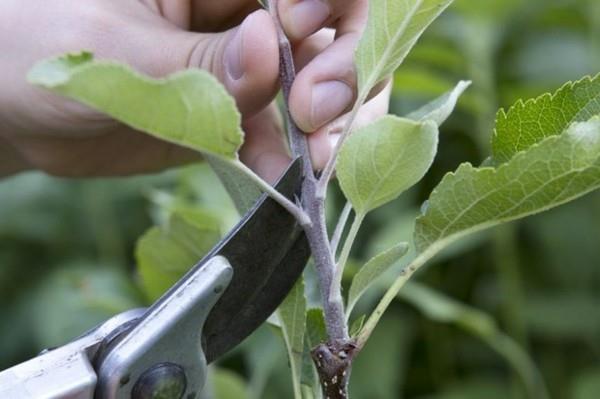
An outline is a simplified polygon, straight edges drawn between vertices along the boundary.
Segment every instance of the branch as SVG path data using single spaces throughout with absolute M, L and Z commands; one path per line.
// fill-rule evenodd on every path
M 269 10 L 277 29 L 279 49 L 279 55 L 280 65 L 279 72 L 281 85 L 285 104 L 286 114 L 286 119 L 288 130 L 288 137 L 292 154 L 294 158 L 303 157 L 303 168 L 305 176 L 314 175 L 313 172 L 308 144 L 305 135 L 297 125 L 291 116 L 289 104 L 289 98 L 292 86 L 296 75 L 293 55 L 290 43 L 282 28 L 277 8 L 278 0 L 269 0 Z
M 301 198 L 304 210 L 308 215 L 312 223 L 304 228 L 310 245 L 317 272 L 319 276 L 320 290 L 322 298 L 328 335 L 331 340 L 342 341 L 349 339 L 347 328 L 345 321 L 343 302 L 331 299 L 329 293 L 335 269 L 335 262 L 329 242 L 325 220 L 325 203 L 324 198 L 317 198 L 317 180 L 313 171 L 306 135 L 298 127 L 290 115 L 288 101 L 291 88 L 295 78 L 294 62 L 290 44 L 282 28 L 277 10 L 278 0 L 269 0 L 269 9 L 277 27 L 280 55 L 280 78 L 287 110 L 288 134 L 294 156 L 302 156 L 304 176 Z
M 302 156 L 304 177 L 301 198 L 303 211 L 308 214 L 311 224 L 303 226 L 312 252 L 319 281 L 328 340 L 318 346 L 312 354 L 320 378 L 322 390 L 329 399 L 347 399 L 348 380 L 355 347 L 348 334 L 341 292 L 332 296 L 330 292 L 335 272 L 335 262 L 327 231 L 325 220 L 325 197 L 318 195 L 318 181 L 313 171 L 306 135 L 296 125 L 289 111 L 289 94 L 295 78 L 294 61 L 290 43 L 282 29 L 278 14 L 278 0 L 269 0 L 269 7 L 278 31 L 280 58 L 280 78 L 286 106 L 289 142 L 294 157 Z

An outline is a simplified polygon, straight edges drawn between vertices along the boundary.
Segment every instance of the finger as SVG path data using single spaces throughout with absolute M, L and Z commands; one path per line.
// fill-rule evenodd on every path
M 349 116 L 348 114 L 340 117 L 308 136 L 308 141 L 314 168 L 317 170 L 322 170 L 331 156 Z M 369 124 L 388 113 L 392 84 L 388 83 L 386 87 L 378 94 L 362 106 L 357 115 L 354 124 L 355 129 Z
M 334 42 L 335 34 L 335 30 L 328 28 L 324 28 L 298 43 L 294 47 L 294 59 L 296 70 L 300 71 L 329 46 Z
M 246 135 L 245 136 L 244 144 L 240 151 L 240 160 L 252 169 L 265 180 L 270 183 L 274 183 L 284 171 L 289 164 L 291 159 L 287 149 L 286 141 L 283 134 L 283 124 L 281 116 L 275 103 L 273 103 L 255 116 L 244 121 L 243 126 Z
M 331 29 L 325 29 L 304 40 L 297 48 L 295 56 L 296 65 L 300 69 L 290 93 L 290 110 L 294 119 L 302 130 L 309 133 L 313 132 L 342 114 L 349 110 L 356 100 L 356 77 L 353 58 L 353 51 L 348 51 L 349 47 L 355 46 L 355 37 L 347 35 L 331 44 Z M 388 82 L 384 81 L 373 88 L 367 97 L 367 101 L 380 93 Z
M 366 24 L 368 9 L 368 1 L 362 0 L 280 0 L 278 10 L 285 30 L 292 39 L 301 41 L 309 35 L 325 26 L 334 27 L 336 41 L 325 49 L 308 64 L 298 75 L 292 89 L 290 100 L 290 108 L 295 121 L 303 130 L 311 133 L 349 110 L 356 97 L 356 74 L 353 59 L 358 40 Z
M 189 30 L 190 29 L 192 14 L 192 3 L 188 1 L 172 0 L 139 0 L 156 14 L 161 16 L 181 29 Z
M 338 37 L 348 33 L 360 33 L 364 26 L 366 20 L 368 8 L 368 4 L 367 0 L 280 0 L 278 3 L 278 10 L 283 27 L 289 38 L 293 41 L 299 41 L 311 35 L 326 26 L 332 26 L 336 28 Z
M 257 112 L 271 102 L 278 89 L 278 51 L 276 31 L 270 15 L 264 10 L 257 11 L 247 16 L 240 26 L 221 33 L 195 33 L 182 30 L 146 9 L 147 14 L 152 14 L 153 18 L 145 16 L 136 16 L 134 20 L 119 24 L 114 30 L 114 34 L 101 37 L 96 47 L 100 49 L 100 55 L 127 61 L 139 69 L 154 76 L 161 76 L 190 67 L 202 68 L 214 74 L 234 97 L 241 112 L 246 115 Z M 113 46 L 118 39 L 120 46 Z
M 313 132 L 349 110 L 356 97 L 356 75 L 353 58 L 354 49 L 357 41 L 357 36 L 345 35 L 337 40 L 319 54 L 298 73 L 291 89 L 289 101 L 290 111 L 295 121 L 304 132 Z

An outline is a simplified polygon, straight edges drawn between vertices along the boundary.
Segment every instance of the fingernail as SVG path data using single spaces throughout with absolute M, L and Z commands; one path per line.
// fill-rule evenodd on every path
M 331 15 L 331 11 L 329 5 L 323 0 L 302 0 L 290 8 L 288 21 L 289 25 L 287 30 L 289 31 L 294 38 L 303 38 L 313 33 L 319 29 Z
M 225 70 L 230 78 L 235 81 L 241 79 L 244 74 L 242 59 L 243 53 L 243 24 L 235 33 L 233 38 L 226 48 L 224 56 Z
M 311 126 L 315 129 L 323 125 L 338 116 L 349 107 L 354 96 L 353 91 L 348 85 L 340 81 L 329 81 L 315 84 L 312 91 L 311 116 Z

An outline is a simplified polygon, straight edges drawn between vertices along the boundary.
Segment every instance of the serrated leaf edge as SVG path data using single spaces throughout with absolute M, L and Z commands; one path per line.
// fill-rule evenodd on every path
M 573 196 L 540 208 L 533 212 L 523 214 L 523 215 L 495 219 L 486 223 L 482 223 L 472 227 L 453 234 L 447 235 L 430 242 L 424 247 L 419 246 L 417 238 L 420 221 L 427 217 L 427 213 L 431 207 L 431 203 L 435 202 L 440 195 L 439 188 L 449 180 L 456 178 L 459 174 L 473 171 L 478 174 L 488 172 L 495 174 L 500 173 L 505 168 L 509 167 L 511 162 L 516 162 L 521 158 L 526 157 L 528 153 L 534 149 L 551 141 L 557 141 L 563 138 L 563 134 L 549 137 L 519 152 L 508 161 L 496 167 L 475 167 L 469 162 L 462 163 L 455 171 L 448 172 L 441 180 L 432 191 L 428 201 L 429 205 L 423 214 L 417 217 L 415 225 L 414 236 L 415 245 L 419 254 L 429 251 L 432 246 L 443 247 L 463 237 L 478 231 L 484 230 L 490 227 L 515 220 L 523 217 L 538 214 L 566 203 L 574 199 L 594 191 L 598 187 L 591 187 Z M 575 172 L 580 172 L 588 168 L 580 168 L 572 170 Z M 576 123 L 587 123 L 585 122 L 576 122 L 571 125 L 572 126 Z M 600 155 L 595 159 L 600 159 Z
M 500 123 L 511 119 L 513 115 L 524 110 L 529 107 L 537 105 L 540 102 L 546 100 L 553 101 L 558 97 L 567 91 L 575 90 L 578 86 L 600 82 L 600 73 L 593 75 L 589 75 L 577 80 L 567 82 L 554 92 L 548 92 L 538 96 L 538 97 L 527 99 L 528 100 L 519 99 L 507 109 L 503 107 L 498 110 L 494 122 L 494 130 L 493 130 L 490 143 L 492 148 L 495 140 L 499 137 L 497 127 Z M 528 148 L 515 153 L 509 160 L 502 162 L 505 163 L 512 159 L 521 152 L 530 149 Z

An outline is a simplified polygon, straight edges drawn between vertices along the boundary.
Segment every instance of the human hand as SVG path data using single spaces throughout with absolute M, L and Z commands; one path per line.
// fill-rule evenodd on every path
M 144 73 L 158 77 L 189 67 L 206 68 L 217 77 L 234 97 L 242 115 L 246 139 L 240 154 L 241 159 L 265 179 L 273 181 L 289 161 L 281 126 L 281 119 L 273 100 L 278 88 L 278 47 L 275 27 L 267 12 L 259 9 L 256 0 L 191 1 L 157 0 L 86 0 L 75 2 L 67 0 L 3 0 L 0 7 L 0 174 L 34 167 L 61 176 L 119 175 L 157 170 L 198 159 L 197 153 L 144 135 L 86 107 L 28 85 L 25 79 L 26 72 L 40 59 L 84 49 L 94 52 L 97 58 L 112 59 L 127 63 Z M 356 79 L 353 61 L 354 50 L 367 18 L 367 0 L 279 0 L 279 11 L 284 29 L 294 45 L 295 58 L 299 71 L 290 96 L 290 109 L 295 120 L 302 129 L 310 133 L 308 140 L 315 168 L 322 168 L 330 155 L 337 128 L 355 97 Z M 360 119 L 370 120 L 387 112 L 389 90 L 385 90 L 363 107 Z

